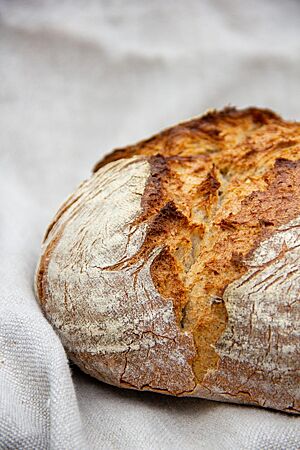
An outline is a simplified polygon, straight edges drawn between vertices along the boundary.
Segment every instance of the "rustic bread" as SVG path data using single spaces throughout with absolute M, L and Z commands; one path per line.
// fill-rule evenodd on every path
M 101 380 L 122 387 L 153 391 L 180 396 L 191 396 L 264 406 L 294 413 L 300 412 L 300 294 L 300 124 L 284 121 L 271 111 L 252 108 L 241 110 L 226 108 L 172 127 L 145 141 L 113 152 L 96 165 L 93 176 L 76 190 L 62 206 L 47 231 L 36 276 L 36 292 L 44 313 L 60 337 L 70 358 L 84 371 Z

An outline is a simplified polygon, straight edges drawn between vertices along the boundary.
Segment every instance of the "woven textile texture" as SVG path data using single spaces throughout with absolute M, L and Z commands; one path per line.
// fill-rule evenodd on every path
M 250 407 L 121 390 L 96 381 L 69 364 L 60 341 L 42 314 L 34 296 L 33 279 L 44 231 L 62 201 L 81 181 L 89 176 L 93 164 L 112 148 L 131 143 L 176 122 L 210 109 L 232 104 L 241 107 L 251 105 L 271 107 L 285 118 L 300 120 L 300 3 L 295 0 L 250 0 L 245 2 L 230 0 L 153 0 L 148 2 L 139 0 L 41 0 L 0 0 L 0 281 L 0 449 L 82 450 L 87 449 L 131 449 L 290 450 L 300 449 L 300 418 L 276 412 Z

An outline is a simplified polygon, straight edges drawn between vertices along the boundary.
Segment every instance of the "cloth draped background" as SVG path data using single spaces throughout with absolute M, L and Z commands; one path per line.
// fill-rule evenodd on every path
M 299 418 L 273 411 L 195 399 L 173 398 L 160 395 L 122 390 L 101 383 L 84 374 L 74 366 L 70 367 L 60 341 L 41 313 L 33 292 L 33 278 L 44 231 L 61 202 L 84 179 L 88 177 L 93 164 L 112 148 L 131 143 L 176 122 L 201 113 L 209 108 L 218 108 L 230 104 L 241 107 L 251 105 L 271 107 L 288 119 L 300 119 L 300 2 L 290 0 L 250 0 L 246 2 L 231 0 L 154 0 L 150 2 L 135 0 L 76 0 L 72 1 L 0 0 L 0 262 L 0 449 L 279 449 L 300 449 Z

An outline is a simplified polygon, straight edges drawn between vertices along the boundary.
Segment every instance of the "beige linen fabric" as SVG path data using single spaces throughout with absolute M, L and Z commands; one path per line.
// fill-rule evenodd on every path
M 59 340 L 43 316 L 35 300 L 32 285 L 42 237 L 48 223 L 62 201 L 82 179 L 88 177 L 92 166 L 103 154 L 114 147 L 131 143 L 175 122 L 200 113 L 209 108 L 231 104 L 239 106 L 254 105 L 271 107 L 287 118 L 300 120 L 300 3 L 295 0 L 252 0 L 246 2 L 230 0 L 150 0 L 76 0 L 72 1 L 0 0 L 0 261 L 0 449 L 210 449 L 300 449 L 299 418 L 267 410 L 193 399 L 179 399 L 152 394 L 126 391 L 105 385 L 85 375 L 73 366 L 69 368 L 66 356 Z

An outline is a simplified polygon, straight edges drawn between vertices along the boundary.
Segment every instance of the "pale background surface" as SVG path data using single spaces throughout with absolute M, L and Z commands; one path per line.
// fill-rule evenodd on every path
M 177 121 L 201 113 L 208 108 L 221 107 L 227 104 L 268 106 L 290 119 L 300 119 L 300 2 L 289 0 L 247 1 L 219 0 L 195 1 L 140 0 L 32 1 L 0 0 L 0 258 L 0 449 L 8 449 L 216 449 L 300 449 L 299 418 L 264 410 L 192 399 L 179 399 L 150 394 L 122 391 L 96 381 L 72 367 L 72 380 L 61 344 L 37 307 L 32 288 L 33 276 L 43 234 L 48 223 L 62 201 L 82 179 L 88 177 L 92 166 L 104 153 L 115 147 L 133 142 Z

